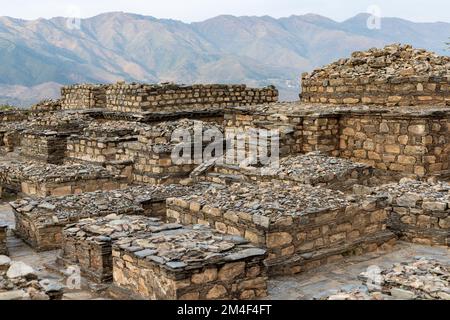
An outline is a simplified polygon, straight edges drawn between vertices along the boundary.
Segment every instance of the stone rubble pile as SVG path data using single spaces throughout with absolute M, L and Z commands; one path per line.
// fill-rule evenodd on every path
M 13 261 L 8 257 L 0 254 L 0 300 L 62 300 L 63 289 L 62 285 L 52 280 L 39 278 L 33 268 L 23 262 L 17 261 Z
M 206 204 L 214 208 L 219 208 L 224 211 L 246 212 L 252 215 L 268 217 L 274 223 L 278 218 L 283 219 L 289 216 L 293 217 L 306 215 L 312 213 L 344 207 L 349 205 L 350 201 L 343 192 L 305 185 L 288 185 L 283 182 L 275 182 L 247 183 L 235 183 L 228 186 L 222 186 L 214 185 L 205 193 L 195 193 L 182 197 L 183 200 L 188 202 L 193 201 L 197 202 L 201 205 Z
M 354 288 L 348 291 L 340 291 L 325 298 L 328 300 L 390 300 L 394 299 L 407 300 L 450 300 L 450 266 L 439 261 L 422 257 L 418 257 L 415 261 L 394 264 L 391 268 L 383 270 L 378 274 L 367 272 L 361 274 L 360 279 L 364 281 L 364 285 L 358 288 Z
M 338 78 L 369 77 L 375 77 L 379 79 L 387 78 L 398 75 L 403 76 L 423 75 L 432 76 L 450 76 L 450 57 L 446 56 L 441 56 L 423 49 L 415 49 L 409 45 L 400 45 L 394 44 L 381 49 L 374 48 L 364 52 L 358 51 L 353 53 L 351 58 L 341 59 L 321 69 L 314 70 L 306 79 Z

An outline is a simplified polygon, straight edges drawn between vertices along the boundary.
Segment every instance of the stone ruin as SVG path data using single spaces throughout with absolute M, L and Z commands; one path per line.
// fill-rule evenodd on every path
M 86 84 L 63 87 L 60 100 L 40 102 L 30 110 L 0 111 L 0 197 L 8 200 L 15 217 L 14 233 L 37 251 L 58 250 L 56 262 L 59 266 L 78 265 L 88 281 L 103 283 L 111 297 L 155 299 L 252 299 L 267 296 L 269 280 L 275 277 L 313 271 L 319 267 L 343 260 L 347 256 L 389 250 L 398 240 L 448 248 L 450 237 L 450 187 L 448 183 L 450 166 L 450 71 L 449 58 L 401 45 L 392 45 L 359 53 L 302 76 L 301 102 L 278 102 L 278 92 L 273 86 L 257 89 L 239 85 L 114 84 L 110 85 Z M 172 155 L 179 153 L 181 147 L 196 147 L 204 157 L 199 160 L 189 151 L 189 162 L 177 162 Z M 0 254 L 7 254 L 7 228 L 0 219 Z M 356 292 L 346 292 L 330 298 L 374 297 Z M 390 279 L 381 297 L 388 293 L 402 294 Z M 46 290 L 34 283 L 20 287 L 22 297 L 30 285 L 36 293 Z M 178 134 L 179 130 L 193 137 L 202 136 L 198 141 L 186 141 Z M 431 297 L 445 299 L 446 292 L 439 289 L 439 294 Z M 220 138 L 211 139 L 206 132 L 216 132 Z M 410 298 L 424 298 L 418 293 Z

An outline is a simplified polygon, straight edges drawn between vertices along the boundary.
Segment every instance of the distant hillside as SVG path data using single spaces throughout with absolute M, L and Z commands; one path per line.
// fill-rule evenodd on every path
M 107 13 L 81 21 L 81 31 L 67 28 L 65 18 L 43 19 L 28 21 L 0 16 L 0 102 L 27 105 L 45 97 L 55 97 L 60 85 L 78 82 L 113 82 L 117 80 L 155 82 L 171 81 L 181 83 L 246 83 L 252 86 L 275 85 L 281 90 L 281 99 L 292 100 L 297 98 L 299 90 L 299 77 L 301 73 L 348 55 L 353 51 L 383 46 L 395 42 L 407 43 L 443 54 L 449 54 L 445 49 L 450 33 L 450 23 L 416 23 L 396 18 L 383 18 L 380 30 L 369 30 L 366 25 L 367 15 L 361 14 L 341 23 L 316 15 L 291 16 L 287 18 L 219 16 L 202 22 L 188 24 L 183 22 L 125 13 Z

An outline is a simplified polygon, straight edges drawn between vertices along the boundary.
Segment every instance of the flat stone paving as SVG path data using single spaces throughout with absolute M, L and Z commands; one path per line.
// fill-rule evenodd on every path
M 345 259 L 340 263 L 328 265 L 319 268 L 299 275 L 273 278 L 269 280 L 269 294 L 266 300 L 279 300 L 283 299 L 292 300 L 320 298 L 331 294 L 344 287 L 349 289 L 353 287 L 361 286 L 362 282 L 358 278 L 359 273 L 367 271 L 367 267 L 377 266 L 382 269 L 398 262 L 409 261 L 418 256 L 435 259 L 450 264 L 450 249 L 442 247 L 431 247 L 403 242 L 399 242 L 392 251 L 371 253 Z M 64 278 L 60 273 L 45 268 L 46 265 L 53 265 L 58 251 L 37 253 L 23 242 L 15 237 L 10 233 L 8 240 L 8 245 L 12 259 L 25 262 L 35 268 L 38 272 L 48 278 L 60 280 L 64 284 Z M 66 291 L 63 299 L 74 300 L 99 299 L 109 299 L 102 291 L 90 290 L 91 288 L 98 289 L 83 279 L 81 290 Z M 14 226 L 14 218 L 11 210 L 7 204 L 0 201 L 0 220 L 4 221 L 12 227 Z

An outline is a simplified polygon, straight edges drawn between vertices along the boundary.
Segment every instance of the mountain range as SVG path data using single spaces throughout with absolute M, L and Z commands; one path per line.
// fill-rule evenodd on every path
M 223 15 L 200 22 L 190 23 L 119 12 L 112 12 L 81 20 L 78 28 L 73 28 L 70 20 L 62 17 L 30 21 L 0 16 L 0 102 L 25 106 L 44 98 L 58 97 L 60 85 L 83 82 L 108 83 L 120 80 L 146 82 L 207 83 L 245 83 L 251 86 L 277 85 L 282 100 L 294 100 L 298 98 L 300 74 L 349 55 L 352 51 L 384 46 L 391 43 L 406 43 L 444 55 L 449 55 L 445 44 L 450 36 L 450 23 L 443 22 L 427 23 L 417 23 L 397 18 L 381 18 L 381 28 L 372 30 L 367 27 L 368 14 L 361 14 L 340 23 L 322 16 L 311 14 L 276 19 L 269 16 L 255 17 L 248 16 L 240 17 Z

